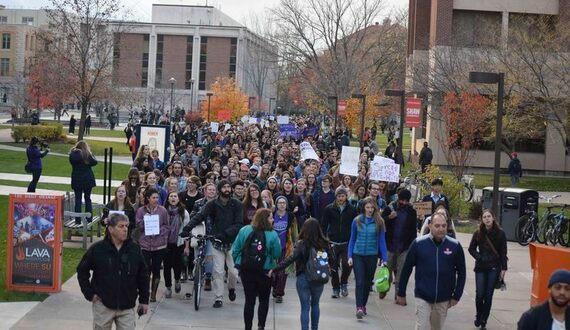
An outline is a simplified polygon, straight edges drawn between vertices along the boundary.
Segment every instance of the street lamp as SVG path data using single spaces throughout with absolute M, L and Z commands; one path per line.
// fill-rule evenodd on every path
M 192 114 L 193 110 L 193 93 L 194 95 L 193 89 L 194 83 L 194 79 L 190 79 L 190 111 Z
M 271 105 L 272 101 L 276 100 L 274 99 L 276 98 L 269 98 L 269 105 L 268 114 L 271 114 Z
M 385 96 L 396 96 L 400 97 L 400 115 L 399 136 L 398 147 L 399 157 L 402 157 L 402 162 L 403 160 L 403 137 L 404 131 L 405 109 L 405 91 L 403 90 L 392 90 L 390 89 L 385 91 Z
M 337 126 L 338 107 L 338 97 L 336 96 L 328 96 L 329 103 L 331 100 L 334 101 L 334 127 L 333 134 L 336 138 Z
M 210 118 L 211 104 L 211 98 L 214 94 L 210 92 L 209 91 L 206 95 L 208 96 L 208 117 L 207 115 L 208 122 L 210 122 Z
M 173 103 L 174 105 L 173 99 L 173 95 L 174 85 L 176 81 L 172 76 L 168 81 L 170 82 L 171 88 L 171 103 L 169 117 L 169 122 L 172 121 L 172 117 Z
M 498 84 L 497 116 L 496 125 L 495 148 L 495 157 L 494 168 L 492 209 L 493 213 L 501 219 L 500 215 L 497 214 L 499 199 L 499 190 L 500 168 L 501 149 L 502 125 L 503 110 L 504 88 L 504 73 L 478 72 L 469 72 L 469 82 L 473 83 L 494 84 Z
M 359 134 L 360 140 L 360 146 L 361 150 L 363 148 L 364 140 L 363 141 L 364 133 L 364 122 L 366 106 L 366 95 L 362 94 L 352 94 L 352 98 L 356 98 L 361 99 L 362 103 L 362 110 L 360 126 L 360 136 Z

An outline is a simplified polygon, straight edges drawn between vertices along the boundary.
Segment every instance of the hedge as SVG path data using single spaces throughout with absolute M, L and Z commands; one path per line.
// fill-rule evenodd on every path
M 16 143 L 29 141 L 33 136 L 49 141 L 59 140 L 63 133 L 63 124 L 54 123 L 46 124 L 43 123 L 39 125 L 31 125 L 17 126 L 13 127 L 12 132 L 12 137 Z

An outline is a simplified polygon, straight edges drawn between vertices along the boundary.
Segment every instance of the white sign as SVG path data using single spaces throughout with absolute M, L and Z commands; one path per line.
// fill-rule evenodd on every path
M 248 122 L 250 117 L 246 115 L 247 116 L 243 116 L 241 119 L 241 122 L 245 124 L 246 123 Z
M 301 160 L 311 159 L 318 160 L 319 160 L 319 158 L 309 142 L 302 142 L 300 145 L 300 150 Z
M 340 170 L 339 168 L 339 173 L 354 176 L 358 176 L 358 167 L 360 151 L 360 147 L 355 147 L 343 146 L 342 148 Z
M 225 125 L 225 131 L 227 131 L 231 128 L 231 124 L 227 123 Z
M 253 117 L 255 118 L 249 118 L 248 124 L 249 122 L 250 126 L 252 123 L 253 125 L 257 124 L 257 118 Z
M 289 116 L 277 116 L 277 123 L 280 124 L 288 124 L 289 122 Z
M 217 133 L 219 130 L 219 123 L 217 122 L 211 122 L 210 124 L 210 128 L 212 133 Z
M 158 235 L 160 232 L 160 222 L 159 215 L 155 214 L 156 215 L 152 215 L 146 214 L 148 215 L 144 215 L 144 230 L 145 236 Z
M 369 179 L 374 180 L 392 182 L 398 183 L 400 176 L 400 165 L 393 163 L 385 161 L 386 162 L 377 162 L 376 160 L 370 163 L 370 168 Z
M 394 163 L 394 160 L 390 158 L 382 156 L 376 155 L 373 160 L 374 162 L 389 163 Z
M 108 212 L 109 217 L 113 214 L 119 214 L 123 215 L 126 213 L 123 211 L 113 210 L 109 210 L 109 214 Z
M 269 120 L 272 121 L 276 120 L 275 119 L 275 117 L 273 116 L 269 116 Z
M 140 126 L 140 146 L 147 145 L 150 151 L 155 150 L 159 151 L 159 158 L 164 159 L 168 146 L 166 141 L 167 141 L 166 131 L 167 127 L 163 126 Z

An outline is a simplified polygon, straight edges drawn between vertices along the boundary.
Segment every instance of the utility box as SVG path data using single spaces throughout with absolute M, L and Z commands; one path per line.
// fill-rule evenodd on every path
M 493 209 L 492 205 L 493 197 L 493 187 L 491 186 L 489 187 L 484 187 L 482 190 L 482 195 L 481 199 L 482 205 L 482 209 Z M 499 203 L 498 210 L 497 209 L 498 214 L 496 215 L 498 219 L 499 220 L 501 216 L 501 208 L 502 204 L 501 202 L 502 198 L 502 194 L 505 189 L 506 188 L 500 187 L 499 188 L 499 200 L 498 198 Z
M 538 208 L 538 203 L 539 195 L 537 191 L 517 188 L 505 188 L 502 193 L 501 203 L 500 220 L 500 224 L 506 235 L 507 240 L 512 241 L 516 241 L 515 228 L 519 218 L 526 213 L 529 203 L 534 203 L 537 210 Z

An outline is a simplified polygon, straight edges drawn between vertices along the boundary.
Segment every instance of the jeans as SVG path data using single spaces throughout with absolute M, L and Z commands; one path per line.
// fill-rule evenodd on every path
M 481 322 L 486 324 L 490 313 L 492 303 L 492 299 L 494 291 L 494 286 L 500 272 L 500 268 L 493 268 L 487 271 L 479 272 L 475 272 L 476 284 L 476 319 L 480 320 Z
M 378 257 L 377 255 L 367 256 L 353 255 L 352 259 L 353 261 L 353 266 L 356 284 L 355 295 L 357 308 L 360 307 L 366 307 L 374 275 L 376 268 Z
M 511 185 L 512 187 L 516 187 L 519 182 L 520 178 L 520 175 L 518 174 L 513 175 L 509 176 L 511 177 Z
M 92 209 L 91 192 L 92 188 L 88 188 L 84 189 L 74 189 L 75 201 L 75 212 L 79 213 L 81 212 L 82 200 L 82 195 L 84 196 L 85 204 L 85 212 L 90 213 L 92 213 Z M 81 218 L 77 217 L 75 220 L 77 224 L 81 224 Z M 86 219 L 88 220 L 86 221 L 91 222 L 92 217 Z
M 172 287 L 172 276 L 171 272 L 174 271 L 174 277 L 175 281 L 179 281 L 180 279 L 182 268 L 182 257 L 184 246 L 179 246 L 175 243 L 169 243 L 167 251 L 164 258 L 164 271 L 165 287 Z
M 248 271 L 241 271 L 240 275 L 243 285 L 245 297 L 245 302 L 243 315 L 246 330 L 251 330 L 253 321 L 256 298 L 259 297 L 258 316 L 258 327 L 264 329 L 269 308 L 269 300 L 271 288 L 271 279 L 264 272 Z
M 348 258 L 347 253 L 348 247 L 348 243 L 346 244 L 334 244 L 333 249 L 335 257 L 331 265 L 331 281 L 333 289 L 340 289 L 340 285 L 346 285 L 349 277 L 352 270 L 352 267 L 348 265 Z M 339 283 L 339 275 L 338 271 L 339 269 L 339 265 L 342 265 L 342 271 Z
M 40 168 L 38 169 L 32 169 L 32 180 L 29 184 L 28 187 L 27 192 L 34 192 L 36 191 L 36 187 L 42 172 L 42 169 Z
M 311 325 L 311 329 L 314 330 L 318 329 L 318 326 L 320 314 L 319 301 L 324 288 L 324 284 L 312 285 L 307 281 L 304 273 L 300 273 L 297 277 L 296 288 L 299 298 L 301 306 L 301 313 L 300 317 L 301 327 L 302 330 L 309 330 L 309 314 L 310 312 Z

